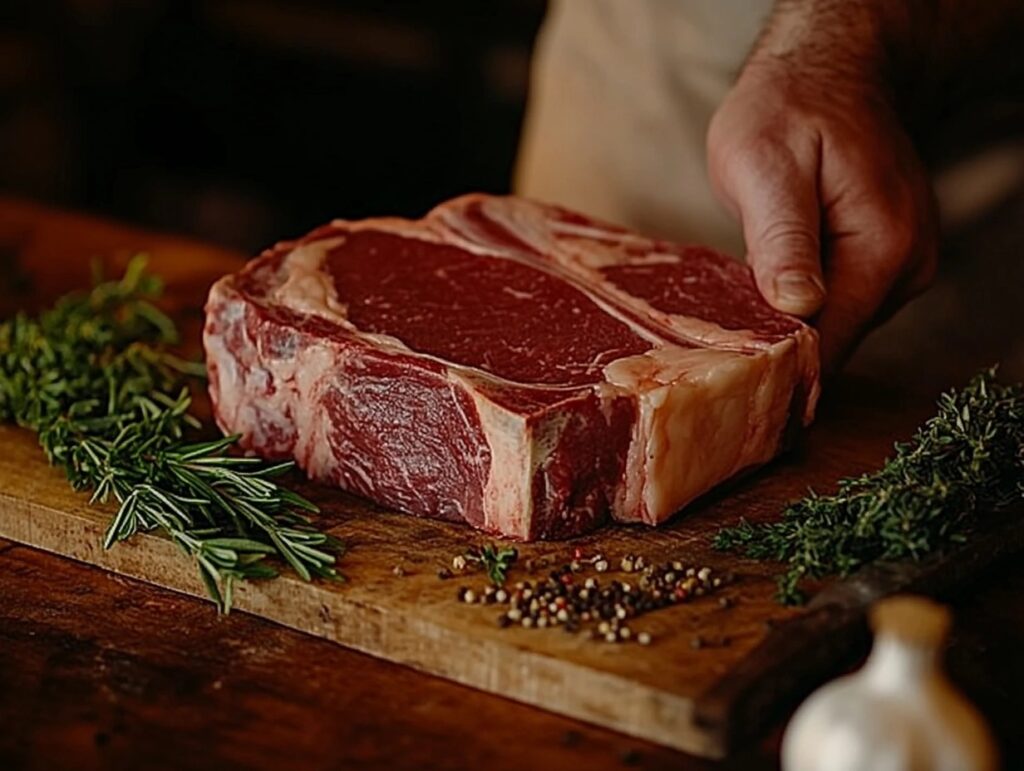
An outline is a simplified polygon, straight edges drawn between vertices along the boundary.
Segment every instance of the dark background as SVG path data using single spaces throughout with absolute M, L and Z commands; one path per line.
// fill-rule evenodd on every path
M 448 196 L 471 190 L 502 191 L 508 188 L 527 86 L 530 49 L 544 10 L 544 0 L 445 1 L 295 0 L 2 0 L 0 14 L 0 187 L 2 191 L 200 237 L 252 251 L 282 237 L 296 235 L 331 218 L 387 214 L 418 215 Z

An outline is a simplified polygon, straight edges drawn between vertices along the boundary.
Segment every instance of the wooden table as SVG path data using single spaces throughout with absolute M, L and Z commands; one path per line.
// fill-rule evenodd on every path
M 464 768 L 774 768 L 779 731 L 726 764 L 715 765 L 385 663 L 242 614 L 217 619 L 210 605 L 0 540 L 0 768 Z M 0 315 L 45 304 L 61 293 L 87 283 L 89 256 L 119 263 L 140 245 L 152 252 L 181 297 L 198 290 L 245 258 L 229 251 L 16 201 L 0 199 Z M 988 714 L 1003 745 L 1008 767 L 1022 767 L 1024 736 L 1016 723 L 1024 705 L 1019 685 L 1024 683 L 1024 567 L 1003 563 L 975 586 L 964 587 L 955 598 L 957 625 L 948 658 L 953 677 Z M 189 319 L 193 334 L 201 319 Z

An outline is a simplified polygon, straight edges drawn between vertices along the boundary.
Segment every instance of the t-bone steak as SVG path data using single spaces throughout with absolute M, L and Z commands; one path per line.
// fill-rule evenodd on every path
M 445 202 L 419 221 L 391 218 L 331 222 L 298 240 L 279 244 L 214 285 L 207 300 L 204 339 L 216 418 L 224 432 L 240 434 L 243 448 L 266 458 L 294 458 L 309 475 L 410 514 L 464 521 L 484 531 L 516 539 L 561 538 L 583 533 L 608 520 L 658 524 L 718 483 L 779 453 L 791 427 L 811 421 L 818 392 L 817 334 L 804 323 L 775 311 L 760 297 L 747 267 L 706 248 L 652 240 L 560 208 L 516 198 L 473 194 Z

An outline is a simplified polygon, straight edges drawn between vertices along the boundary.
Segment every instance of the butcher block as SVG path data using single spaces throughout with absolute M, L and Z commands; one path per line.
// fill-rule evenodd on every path
M 601 643 L 555 629 L 500 628 L 490 607 L 460 603 L 455 595 L 462 584 L 481 585 L 482 574 L 445 580 L 439 577 L 467 547 L 489 543 L 488 537 L 463 524 L 399 514 L 330 487 L 293 478 L 296 489 L 321 507 L 317 522 L 349 545 L 339 565 L 345 581 L 307 583 L 288 573 L 276 580 L 244 584 L 236 590 L 234 613 L 249 613 L 430 674 L 699 755 L 719 758 L 772 723 L 811 685 L 838 670 L 863 643 L 861 590 L 843 592 L 842 582 L 815 587 L 836 601 L 805 608 L 786 608 L 775 602 L 774 566 L 713 551 L 710 536 L 743 517 L 759 522 L 777 517 L 784 504 L 812 487 L 826 491 L 841 477 L 873 468 L 931 412 L 931 403 L 866 381 L 835 382 L 824 394 L 816 421 L 789 452 L 760 470 L 734 480 L 692 504 L 686 513 L 657 529 L 617 523 L 569 542 L 523 543 L 510 582 L 544 576 L 544 567 L 532 575 L 527 565 L 569 561 L 575 552 L 606 555 L 612 566 L 607 578 L 619 577 L 618 562 L 627 553 L 653 561 L 682 560 L 732 577 L 718 592 L 635 619 L 634 629 L 651 635 L 650 645 Z M 60 472 L 48 466 L 30 433 L 0 426 L 0 536 L 203 599 L 205 590 L 194 568 L 168 539 L 145 533 L 105 551 L 100 544 L 112 509 L 88 504 L 86 495 L 73 492 Z M 151 268 L 168 279 L 168 309 L 180 322 L 192 353 L 198 352 L 203 300 L 215 279 L 240 267 L 240 256 L 127 229 L 109 230 L 82 247 L 84 258 L 101 255 L 111 273 L 123 267 L 134 251 L 151 251 Z M 989 538 L 988 549 L 877 575 L 876 589 L 935 588 L 978 572 L 1021 540 L 1020 528 L 1011 527 Z M 48 231 L 32 231 L 27 243 L 15 246 L 34 291 L 16 299 L 36 306 L 88 281 L 87 261 L 58 275 L 46 269 Z M 199 399 L 198 411 L 209 419 L 211 406 Z M 294 677 L 302 678 L 303 662 L 295 661 Z

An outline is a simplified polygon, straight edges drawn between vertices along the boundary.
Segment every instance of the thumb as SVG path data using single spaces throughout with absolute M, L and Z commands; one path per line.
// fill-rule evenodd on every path
M 820 208 L 814 168 L 800 168 L 795 159 L 782 148 L 747 158 L 743 166 L 722 180 L 721 191 L 730 206 L 739 216 L 747 249 L 747 260 L 753 271 L 758 288 L 769 303 L 778 310 L 800 316 L 812 316 L 823 306 L 826 294 L 822 273 L 820 237 Z

